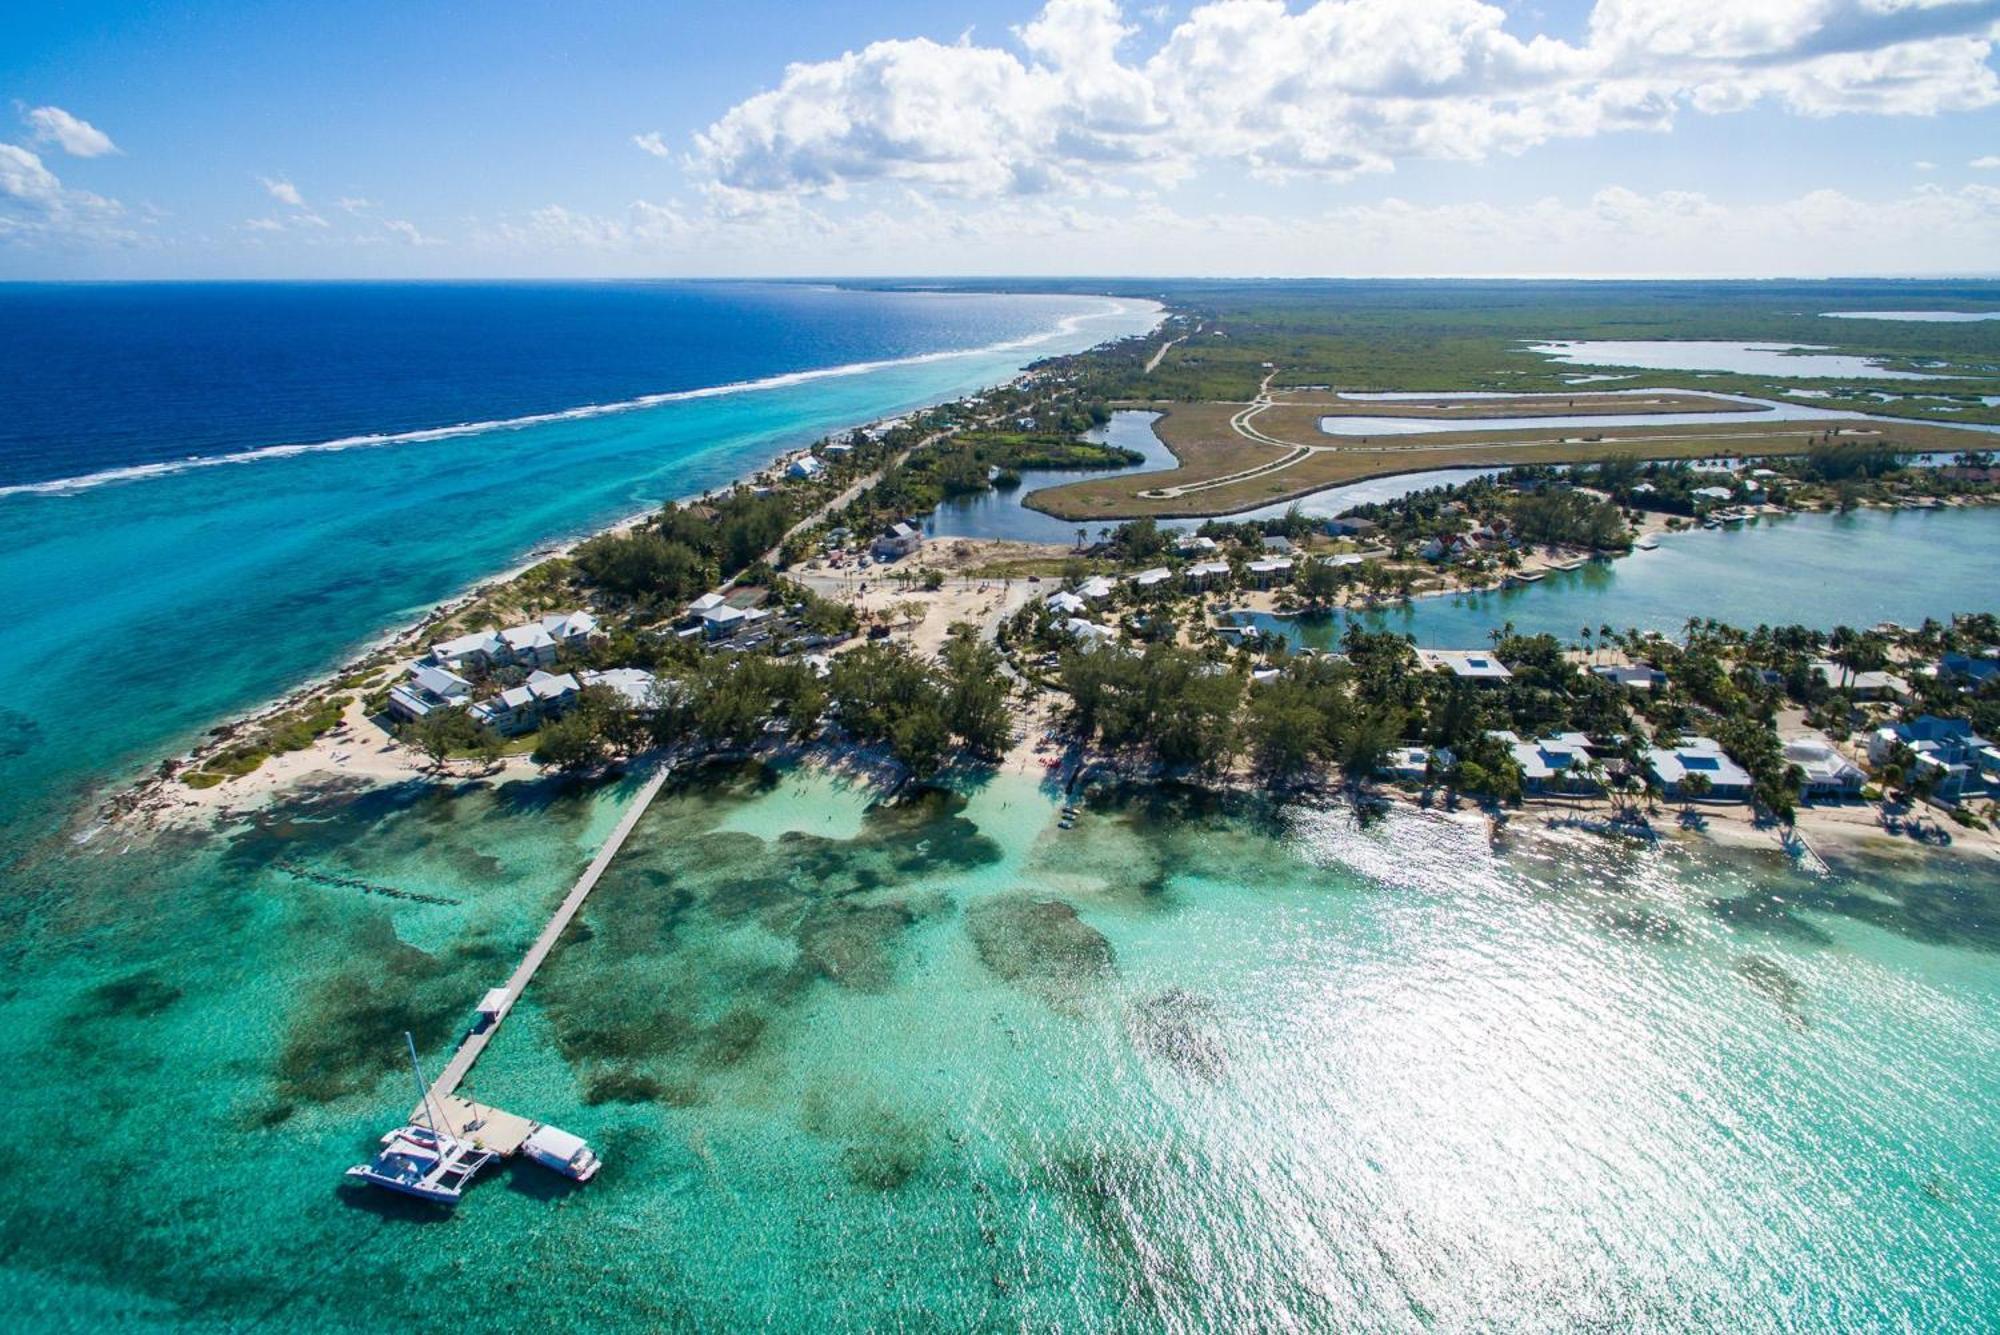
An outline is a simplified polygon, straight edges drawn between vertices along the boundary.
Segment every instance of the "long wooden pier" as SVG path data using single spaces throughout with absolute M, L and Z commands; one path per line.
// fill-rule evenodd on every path
M 662 764 L 645 783 L 583 874 L 569 891 L 505 984 L 503 1001 L 486 1022 L 467 1034 L 447 1065 L 429 1088 L 426 1103 L 439 1107 L 441 1119 L 456 1125 L 438 1128 L 456 1134 L 496 1131 L 525 1119 L 458 1098 L 455 1093 L 526 988 L 668 778 L 672 767 Z M 428 1109 L 420 1104 L 411 1120 L 429 1125 Z M 495 1137 L 481 1136 L 490 1145 Z

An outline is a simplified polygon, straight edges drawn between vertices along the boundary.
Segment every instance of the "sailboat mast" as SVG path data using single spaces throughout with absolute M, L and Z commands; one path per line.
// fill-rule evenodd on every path
M 432 1102 L 429 1088 L 423 1077 L 412 1033 L 406 1030 L 405 1038 L 412 1066 L 412 1070 L 419 1094 L 420 1104 L 425 1110 L 433 1130 L 451 1136 L 457 1134 L 444 1123 Z

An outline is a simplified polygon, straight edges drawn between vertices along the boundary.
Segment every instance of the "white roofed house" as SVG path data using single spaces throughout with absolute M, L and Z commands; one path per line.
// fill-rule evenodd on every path
M 824 464 L 812 454 L 806 453 L 794 457 L 787 466 L 786 472 L 789 477 L 801 480 L 812 480 L 822 475 L 824 471 Z
M 1824 734 L 1806 731 L 1786 740 L 1783 747 L 1783 756 L 1788 765 L 1797 767 L 1803 776 L 1801 787 L 1802 794 L 1808 799 L 1824 797 L 1842 798 L 1857 795 L 1867 780 L 1863 770 L 1839 752 Z
M 1085 600 L 1076 594 L 1066 591 L 1056 591 L 1047 597 L 1046 602 L 1051 611 L 1060 617 L 1070 617 L 1082 612 L 1087 606 Z
M 538 670 L 529 675 L 525 687 L 534 697 L 538 711 L 543 718 L 551 717 L 564 711 L 575 703 L 581 691 L 581 682 L 571 673 L 553 674 Z
M 1871 701 L 1887 699 L 1906 702 L 1912 697 L 1908 681 L 1899 675 L 1885 671 L 1852 671 L 1828 660 L 1816 660 L 1812 666 L 1819 679 L 1831 689 L 1845 689 L 1858 700 Z
M 540 623 L 529 624 L 507 628 L 498 633 L 505 648 L 506 662 L 518 665 L 546 666 L 553 663 L 557 655 L 556 641 Z
M 1706 796 L 1721 800 L 1748 800 L 1754 786 L 1751 775 L 1728 756 L 1717 741 L 1703 737 L 1682 738 L 1673 748 L 1654 747 L 1649 749 L 1645 763 L 1665 794 L 1671 797 L 1693 796 L 1683 786 L 1692 775 L 1706 778 L 1708 785 Z
M 726 638 L 741 628 L 745 619 L 745 610 L 722 603 L 703 610 L 699 616 L 705 638 L 712 640 Z
M 1155 589 L 1170 582 L 1174 577 L 1173 571 L 1165 567 L 1155 567 L 1129 577 L 1129 581 L 1139 590 L 1146 591 Z
M 1580 793 L 1600 791 L 1602 784 L 1589 774 L 1593 760 L 1587 735 L 1576 732 L 1557 733 L 1534 741 L 1525 741 L 1514 732 L 1502 730 L 1487 734 L 1507 746 L 1520 771 L 1524 790 L 1534 792 Z
M 583 649 L 589 640 L 598 633 L 598 621 L 590 612 L 578 610 L 548 614 L 542 617 L 540 624 L 559 647 L 575 650 Z
M 1485 684 L 1492 684 L 1509 681 L 1513 674 L 1490 652 L 1472 650 L 1428 649 L 1419 648 L 1416 652 L 1421 665 L 1428 670 L 1447 670 L 1457 677 Z
M 1077 641 L 1080 648 L 1089 651 L 1118 641 L 1118 633 L 1111 628 L 1074 617 L 1064 623 L 1064 630 Z
M 479 669 L 508 661 L 506 644 L 498 633 L 487 630 L 468 633 L 433 645 L 428 656 L 433 664 L 456 671 Z
M 921 529 L 909 523 L 900 521 L 889 526 L 874 542 L 871 549 L 873 557 L 879 561 L 891 561 L 915 552 L 921 548 L 924 538 Z
M 470 713 L 476 721 L 504 735 L 512 735 L 531 730 L 539 721 L 539 709 L 534 693 L 525 686 L 515 686 L 502 691 L 497 695 L 472 706 Z
M 1589 671 L 1594 675 L 1612 683 L 1631 690 L 1652 691 L 1664 687 L 1668 681 L 1666 675 L 1654 667 L 1644 664 L 1631 664 L 1607 665 L 1601 664 L 1590 667 Z
M 651 673 L 637 668 L 617 668 L 604 671 L 585 671 L 578 675 L 584 688 L 601 686 L 616 692 L 628 707 L 640 711 L 648 711 L 657 707 L 658 679 Z
M 1110 597 L 1114 591 L 1114 584 L 1102 575 L 1093 575 L 1082 582 L 1074 592 L 1087 603 L 1095 603 Z
M 389 695 L 389 712 L 408 721 L 416 721 L 437 710 L 461 706 L 469 702 L 472 691 L 471 683 L 447 668 L 430 665 L 416 665 L 411 668 L 408 679 L 392 688 Z

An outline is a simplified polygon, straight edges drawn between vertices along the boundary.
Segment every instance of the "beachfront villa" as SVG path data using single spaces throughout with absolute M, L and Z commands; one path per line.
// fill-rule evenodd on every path
M 548 614 L 537 621 L 495 631 L 476 631 L 433 645 L 428 656 L 432 664 L 455 671 L 478 670 L 501 666 L 546 666 L 554 662 L 560 649 L 581 649 L 598 629 L 594 615 L 580 610 Z
M 1375 521 L 1358 517 L 1340 517 L 1325 521 L 1324 530 L 1329 536 L 1340 537 L 1363 537 L 1375 535 L 1379 527 Z
M 1410 780 L 1423 782 L 1428 774 L 1449 770 L 1457 762 L 1454 753 L 1448 748 L 1431 748 L 1419 745 L 1391 748 L 1376 773 L 1392 780 Z
M 409 678 L 391 689 L 389 696 L 389 710 L 395 716 L 411 722 L 421 719 L 436 710 L 450 708 L 465 704 L 471 698 L 472 684 L 446 667 L 418 664 L 411 667 Z
M 1141 591 L 1153 590 L 1173 579 L 1173 572 L 1165 567 L 1154 567 L 1129 577 L 1130 582 Z
M 1967 687 L 1976 688 L 2000 675 L 2000 653 L 1989 651 L 1979 655 L 1951 652 L 1944 654 L 1937 665 L 1938 674 L 1946 679 L 1963 683 Z
M 1179 537 L 1174 544 L 1176 551 L 1182 555 L 1208 554 L 1219 550 L 1219 545 L 1214 539 L 1206 536 L 1189 534 Z
M 2000 790 L 2000 747 L 1975 732 L 1968 721 L 1925 714 L 1912 721 L 1881 727 L 1868 737 L 1869 765 L 1878 768 L 1888 763 L 1900 748 L 1907 748 L 1916 756 L 1911 766 L 1911 777 L 1930 781 L 1933 796 L 1953 803 L 1967 796 Z
M 1783 754 L 1788 765 L 1796 766 L 1802 775 L 1801 792 L 1806 799 L 1840 799 L 1857 796 L 1866 782 L 1866 776 L 1860 767 L 1839 752 L 1828 738 L 1818 732 L 1801 732 L 1784 741 Z
M 1688 779 L 1698 776 L 1707 779 L 1708 786 L 1705 796 L 1720 800 L 1748 800 L 1754 785 L 1751 775 L 1727 755 L 1718 742 L 1706 737 L 1687 737 L 1671 748 L 1654 747 L 1649 750 L 1646 759 L 1647 768 L 1666 795 L 1677 798 L 1693 796 L 1684 785 Z
M 658 679 L 651 673 L 637 668 L 616 668 L 603 671 L 586 670 L 578 675 L 584 688 L 601 686 L 617 693 L 628 707 L 641 711 L 653 709 L 657 703 Z
M 822 476 L 826 468 L 821 460 L 808 452 L 794 457 L 787 466 L 786 475 L 792 479 L 810 481 Z
M 1538 740 L 1526 741 L 1510 730 L 1494 730 L 1487 734 L 1507 746 L 1520 772 L 1524 791 L 1539 793 L 1579 793 L 1600 791 L 1601 783 L 1585 776 L 1593 762 L 1588 738 L 1580 732 L 1557 733 Z
M 1907 702 L 1910 698 L 1910 685 L 1903 677 L 1884 671 L 1851 671 L 1827 660 L 1816 660 L 1812 665 L 1813 671 L 1826 686 L 1835 689 L 1846 688 L 1856 699 L 1865 701 L 1888 700 Z
M 1589 670 L 1593 675 L 1630 690 L 1651 691 L 1663 688 L 1667 683 L 1666 674 L 1647 664 L 1619 664 L 1615 665 L 1594 665 Z
M 1512 674 L 1496 657 L 1485 651 L 1418 648 L 1416 652 L 1421 665 L 1428 670 L 1449 670 L 1454 676 L 1484 684 L 1494 684 L 1510 680 Z

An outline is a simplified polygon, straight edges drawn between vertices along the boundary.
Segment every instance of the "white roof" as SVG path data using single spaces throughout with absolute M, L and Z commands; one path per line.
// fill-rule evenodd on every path
M 1692 773 L 1705 775 L 1713 786 L 1748 787 L 1752 784 L 1751 775 L 1726 755 L 1718 742 L 1704 737 L 1684 738 L 1674 749 L 1650 748 L 1649 762 L 1664 784 L 1675 785 Z
M 442 668 L 427 666 L 416 666 L 411 669 L 411 679 L 418 688 L 433 695 L 447 699 L 467 694 L 471 691 L 471 684 L 457 674 Z
M 1294 562 L 1289 558 L 1267 558 L 1250 562 L 1246 568 L 1253 574 L 1275 573 L 1290 570 Z
M 1086 600 L 1094 600 L 1108 597 L 1113 591 L 1113 584 L 1102 576 L 1091 576 L 1082 583 L 1075 592 Z
M 496 1014 L 506 1006 L 509 990 L 503 985 L 491 989 L 483 996 L 477 1008 L 478 1012 L 484 1014 Z
M 492 654 L 502 641 L 493 631 L 480 631 L 466 634 L 433 645 L 432 655 L 442 661 L 456 660 L 478 653 Z
M 552 636 L 564 639 L 590 635 L 596 631 L 598 624 L 595 616 L 586 611 L 577 610 L 544 615 L 540 623 Z
M 1481 680 L 1506 680 L 1511 678 L 1511 673 L 1493 654 L 1483 651 L 1428 649 L 1418 649 L 1417 654 L 1422 665 L 1430 669 L 1447 668 L 1459 677 Z
M 1129 578 L 1133 583 L 1140 587 L 1151 587 L 1172 578 L 1172 572 L 1166 567 L 1156 567 L 1139 573 Z
M 743 619 L 746 614 L 743 609 L 722 604 L 703 609 L 699 615 L 704 621 L 716 624 L 727 624 Z
M 1733 491 L 1726 487 L 1713 486 L 1693 489 L 1692 495 L 1713 499 L 1726 500 L 1733 498 Z
M 1196 578 L 1205 578 L 1211 575 L 1226 574 L 1231 570 L 1227 561 L 1216 560 L 1196 563 L 1187 567 L 1186 574 Z
M 500 637 L 511 651 L 515 652 L 544 647 L 554 647 L 554 640 L 548 630 L 538 623 L 506 628 L 500 632 Z
M 1053 610 L 1064 613 L 1073 613 L 1081 611 L 1087 604 L 1084 599 L 1070 592 L 1058 590 L 1048 595 L 1046 601 Z
M 1861 777 L 1860 768 L 1842 756 L 1824 735 L 1817 733 L 1802 733 L 1786 741 L 1782 750 L 1786 761 L 1798 766 L 1812 782 L 1829 782 Z
M 569 673 L 551 674 L 538 670 L 528 677 L 526 687 L 539 699 L 546 700 L 579 690 L 580 685 L 575 676 Z
M 702 595 L 690 603 L 688 609 L 690 613 L 699 614 L 722 605 L 725 601 L 725 595 L 719 592 L 710 592 Z
M 522 1142 L 523 1148 L 531 1153 L 568 1163 L 587 1148 L 587 1143 L 579 1137 L 549 1125 L 544 1124 L 539 1126 Z
M 787 470 L 798 476 L 807 477 L 815 475 L 821 471 L 824 466 L 820 460 L 808 454 L 800 456 L 792 460 Z
M 603 671 L 586 671 L 580 675 L 584 685 L 610 687 L 636 708 L 651 706 L 656 679 L 652 673 L 637 668 L 617 668 Z
M 1070 618 L 1065 624 L 1065 629 L 1072 635 L 1088 644 L 1093 645 L 1116 639 L 1117 633 L 1110 628 L 1079 618 Z

